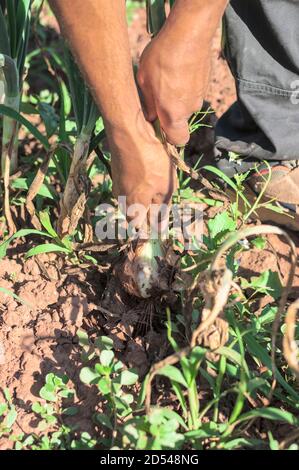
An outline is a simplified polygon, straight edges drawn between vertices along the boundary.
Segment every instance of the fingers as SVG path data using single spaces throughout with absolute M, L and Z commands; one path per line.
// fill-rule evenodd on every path
M 146 205 L 140 202 L 132 204 L 128 204 L 126 212 L 126 216 L 128 223 L 128 234 L 130 235 L 134 233 L 133 231 L 136 230 L 140 233 L 140 230 L 149 233 L 154 233 L 159 234 L 166 233 L 168 228 L 169 222 L 169 205 L 164 203 L 154 203 L 153 200 L 150 204 Z
M 163 117 L 160 117 L 160 122 L 161 126 L 165 133 L 168 142 L 174 145 L 179 147 L 184 146 L 189 142 L 190 136 L 188 122 L 186 119 L 173 120 L 171 119 L 163 119 Z
M 156 104 L 151 91 L 142 88 L 143 98 L 143 108 L 145 117 L 147 121 L 153 123 L 158 117 L 162 128 L 165 133 L 168 142 L 174 145 L 179 146 L 184 146 L 189 142 L 190 136 L 188 122 L 187 118 L 182 118 L 172 117 L 169 113 L 165 113 L 159 109 Z
M 143 109 L 144 115 L 147 121 L 152 123 L 153 122 L 157 119 L 157 114 L 154 100 L 153 96 L 151 92 L 146 90 L 145 93 L 143 90 Z
M 168 142 L 177 146 L 183 146 L 187 144 L 190 138 L 188 120 L 184 114 L 183 118 L 179 113 L 178 108 L 173 112 L 170 111 L 169 102 L 167 107 L 161 105 L 155 98 L 151 85 L 144 78 L 144 74 L 140 69 L 137 75 L 138 83 L 142 92 L 142 98 L 144 114 L 147 121 L 152 122 L 159 118 L 161 126 L 165 132 Z
M 189 142 L 190 136 L 188 122 L 187 118 L 182 118 L 172 117 L 169 113 L 165 113 L 159 109 L 156 104 L 151 91 L 144 88 L 142 88 L 143 98 L 143 108 L 145 117 L 147 121 L 153 123 L 158 117 L 162 128 L 165 133 L 168 142 L 174 145 L 179 146 L 184 146 Z
M 173 194 L 176 190 L 178 186 L 178 182 L 176 169 L 172 163 L 170 163 L 169 172 L 170 172 L 169 177 L 168 185 L 163 192 L 158 192 L 153 196 L 152 201 L 153 204 L 162 205 L 162 204 L 167 205 L 171 202 Z

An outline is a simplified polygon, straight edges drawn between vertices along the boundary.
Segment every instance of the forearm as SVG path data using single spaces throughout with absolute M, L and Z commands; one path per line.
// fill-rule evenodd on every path
M 52 8 L 57 17 L 63 34 L 67 39 L 104 118 L 107 128 L 124 129 L 136 124 L 141 111 L 139 99 L 133 75 L 126 19 L 126 9 L 124 0 L 49 0 Z

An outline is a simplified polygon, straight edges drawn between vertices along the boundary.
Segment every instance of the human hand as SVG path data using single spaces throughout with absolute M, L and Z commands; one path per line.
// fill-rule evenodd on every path
M 142 53 L 137 79 L 144 98 L 145 111 L 147 120 L 153 122 L 158 118 L 169 142 L 178 146 L 185 145 L 189 139 L 188 120 L 193 113 L 201 109 L 209 78 L 212 40 L 227 2 L 226 0 L 202 1 L 185 1 L 177 0 L 163 28 Z
M 177 185 L 176 169 L 162 144 L 156 136 L 152 125 L 147 123 L 141 112 L 138 121 L 135 127 L 125 130 L 113 129 L 108 132 L 108 136 L 112 157 L 111 162 L 113 185 L 113 192 L 115 197 L 126 196 L 127 218 L 137 220 L 136 225 L 140 227 L 152 205 L 159 207 L 163 204 L 169 204 L 173 193 Z

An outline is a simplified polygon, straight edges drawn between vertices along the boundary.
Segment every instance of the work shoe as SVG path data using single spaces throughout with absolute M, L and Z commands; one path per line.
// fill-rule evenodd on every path
M 231 161 L 223 158 L 217 162 L 218 168 L 230 177 L 252 170 L 251 171 L 245 183 L 245 195 L 252 204 L 257 196 L 263 192 L 261 203 L 270 202 L 278 207 L 283 213 L 262 207 L 257 210 L 257 216 L 263 222 L 273 223 L 284 226 L 295 231 L 299 231 L 299 160 L 289 161 L 269 162 L 268 165 L 248 159 Z M 233 192 L 226 188 L 231 197 Z

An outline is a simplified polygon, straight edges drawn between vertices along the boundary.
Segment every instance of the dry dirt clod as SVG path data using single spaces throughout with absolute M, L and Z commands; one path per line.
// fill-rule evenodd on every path
M 136 338 L 135 340 L 131 340 L 128 342 L 124 356 L 125 361 L 127 362 L 130 367 L 135 367 L 137 370 L 141 378 L 148 372 L 150 365 L 148 358 L 143 346 L 141 338 Z

